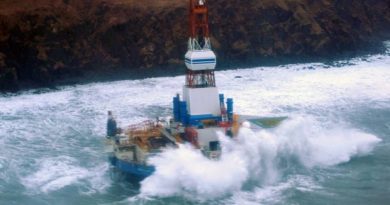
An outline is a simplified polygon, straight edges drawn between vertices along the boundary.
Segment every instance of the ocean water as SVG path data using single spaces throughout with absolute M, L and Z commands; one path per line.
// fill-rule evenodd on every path
M 172 97 L 181 90 L 184 76 L 131 80 L 62 87 L 58 90 L 34 90 L 0 96 L 0 204 L 238 204 L 390 204 L 390 55 L 390 51 L 384 54 L 361 57 L 327 64 L 321 63 L 300 64 L 222 71 L 216 72 L 217 86 L 226 96 L 234 98 L 235 113 L 265 116 L 288 116 L 287 120 L 275 129 L 252 131 L 246 128 L 241 130 L 237 139 L 232 140 L 219 133 L 223 149 L 223 157 L 218 161 L 209 160 L 186 144 L 177 149 L 167 150 L 149 161 L 156 166 L 157 172 L 137 185 L 128 181 L 110 169 L 103 145 L 107 110 L 113 110 L 120 125 L 124 126 L 159 116 L 169 116 L 172 111 L 171 106 Z

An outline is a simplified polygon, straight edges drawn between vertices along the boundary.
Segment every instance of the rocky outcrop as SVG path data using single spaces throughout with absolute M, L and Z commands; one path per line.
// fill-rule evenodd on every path
M 5 0 L 0 2 L 0 90 L 15 89 L 19 85 L 50 85 L 64 79 L 80 76 L 87 72 L 107 72 L 129 70 L 139 68 L 147 70 L 157 67 L 177 67 L 183 64 L 182 59 L 187 47 L 187 0 L 145 0 L 141 1 L 131 0 L 88 0 L 84 1 L 74 0 Z M 257 65 L 264 59 L 286 57 L 294 58 L 327 57 L 360 50 L 389 37 L 390 23 L 390 0 L 384 0 L 235 0 L 209 1 L 212 43 L 218 56 L 221 67 L 246 64 Z
M 15 67 L 8 67 L 5 62 L 5 54 L 1 53 L 0 54 L 0 90 L 16 90 L 18 86 L 18 80 L 16 71 Z

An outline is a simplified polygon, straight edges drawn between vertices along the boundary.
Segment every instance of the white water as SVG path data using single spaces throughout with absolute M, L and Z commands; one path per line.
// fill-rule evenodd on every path
M 276 69 L 250 69 L 243 71 L 238 71 L 240 78 L 234 79 L 235 83 L 230 83 L 223 89 L 228 90 L 227 94 L 235 97 L 235 104 L 240 112 L 259 114 L 268 113 L 272 115 L 288 113 L 289 119 L 279 127 L 272 130 L 263 130 L 255 132 L 245 129 L 241 130 L 237 140 L 231 140 L 219 134 L 224 152 L 220 161 L 209 160 L 188 146 L 183 146 L 176 150 L 169 150 L 149 161 L 157 168 L 156 173 L 142 182 L 141 197 L 157 196 L 161 197 L 176 196 L 185 196 L 192 199 L 200 200 L 218 198 L 235 193 L 233 197 L 237 195 L 249 181 L 257 181 L 257 189 L 262 186 L 266 190 L 275 187 L 293 188 L 298 183 L 282 183 L 279 179 L 281 175 L 285 175 L 283 168 L 280 164 L 280 160 L 293 162 L 296 158 L 300 164 L 308 169 L 333 166 L 350 161 L 352 157 L 357 157 L 369 154 L 374 148 L 382 140 L 376 136 L 342 123 L 335 119 L 324 119 L 324 116 L 337 115 L 338 110 L 331 110 L 338 107 L 347 107 L 374 102 L 371 106 L 382 106 L 389 107 L 389 103 L 376 103 L 390 101 L 390 62 L 388 57 L 374 56 L 366 62 L 359 59 L 352 61 L 352 65 L 330 69 L 321 68 L 322 64 L 307 65 L 307 67 L 315 67 L 315 70 L 306 70 L 300 65 L 287 66 L 289 70 L 284 68 Z M 226 71 L 218 74 L 217 79 L 225 83 L 231 81 L 235 71 Z M 270 192 L 266 194 L 259 190 L 260 195 L 270 196 Z M 317 116 L 313 115 L 313 110 L 317 112 Z M 288 109 L 280 109 L 281 105 Z M 246 85 L 237 87 L 235 85 Z
M 353 157 L 369 154 L 376 144 L 381 141 L 377 136 L 353 129 L 335 126 L 329 129 L 323 127 L 313 119 L 293 117 L 282 124 L 279 128 L 254 132 L 247 128 L 242 128 L 236 140 L 219 134 L 223 151 L 222 158 L 217 161 L 206 158 L 197 150 L 193 149 L 189 145 L 165 151 L 160 155 L 151 159 L 150 163 L 156 167 L 156 171 L 153 175 L 142 182 L 141 195 L 165 197 L 169 196 L 182 195 L 199 200 L 217 198 L 231 194 L 242 189 L 245 183 L 249 181 L 258 181 L 258 186 L 267 186 L 277 184 L 279 175 L 283 174 L 278 164 L 281 159 L 287 160 L 296 157 L 303 166 L 310 168 L 317 166 L 331 166 L 349 161 Z
M 386 141 L 390 128 L 388 121 L 381 126 L 370 121 L 378 119 L 366 109 L 390 110 L 390 55 L 376 55 L 370 57 L 353 59 L 343 66 L 330 66 L 319 63 L 222 71 L 216 73 L 217 84 L 225 96 L 234 98 L 235 112 L 242 114 L 269 116 L 289 116 L 288 120 L 275 129 L 253 132 L 243 129 L 236 141 L 220 135 L 224 149 L 223 158 L 219 161 L 212 161 L 205 158 L 197 151 L 187 146 L 174 150 L 168 150 L 150 161 L 157 167 L 156 173 L 142 182 L 141 193 L 130 200 L 141 203 L 145 199 L 157 199 L 176 196 L 191 200 L 202 201 L 219 198 L 217 203 L 234 204 L 285 203 L 286 191 L 297 190 L 303 192 L 327 194 L 322 182 L 332 179 L 333 169 L 373 154 L 378 148 L 387 146 Z M 0 196 L 10 190 L 32 200 L 46 198 L 52 205 L 62 196 L 67 202 L 69 192 L 78 195 L 73 202 L 93 196 L 97 200 L 91 203 L 111 202 L 114 195 L 119 202 L 131 194 L 118 195 L 116 182 L 110 179 L 108 165 L 101 143 L 105 130 L 106 110 L 113 110 L 122 126 L 162 115 L 169 115 L 172 98 L 180 90 L 184 80 L 184 76 L 90 84 L 65 87 L 60 90 L 37 94 L 32 91 L 24 92 L 19 95 L 0 97 Z M 378 172 L 367 171 L 369 175 L 380 176 L 387 165 Z M 351 119 L 352 114 L 361 112 L 362 119 Z M 324 179 L 317 179 L 317 172 L 326 172 L 318 174 Z M 35 201 L 31 204 L 42 204 L 42 201 Z M 369 199 L 383 198 L 381 195 Z
M 227 71 L 218 73 L 217 78 L 226 94 L 235 98 L 235 104 L 238 112 L 250 113 L 260 115 L 266 113 L 275 115 L 275 113 L 289 115 L 289 119 L 278 128 L 253 132 L 247 129 L 243 129 L 236 140 L 231 140 L 219 133 L 224 152 L 221 160 L 217 161 L 210 160 L 204 157 L 197 151 L 188 146 L 182 146 L 178 149 L 168 150 L 149 161 L 156 166 L 156 171 L 153 175 L 142 182 L 141 197 L 157 196 L 161 197 L 174 196 L 184 196 L 199 200 L 221 197 L 239 192 L 248 181 L 258 181 L 257 187 L 272 187 L 281 183 L 279 179 L 287 167 L 281 167 L 280 161 L 289 161 L 298 160 L 299 164 L 309 169 L 317 167 L 327 167 L 347 162 L 352 158 L 369 154 L 381 140 L 376 136 L 350 126 L 339 121 L 337 116 L 338 106 L 347 109 L 351 106 L 370 103 L 374 106 L 382 106 L 389 107 L 390 91 L 390 58 L 386 56 L 374 56 L 367 59 L 354 59 L 351 64 L 340 68 L 325 69 L 323 64 L 293 65 L 277 69 L 251 69 L 236 71 Z M 236 72 L 240 77 L 232 79 Z M 297 185 L 293 183 L 282 187 Z M 315 70 L 306 69 L 314 66 Z
M 22 179 L 22 183 L 33 192 L 42 192 L 47 193 L 61 189 L 72 184 L 86 184 L 87 187 L 82 193 L 88 194 L 105 189 L 107 185 L 103 178 L 102 173 L 108 170 L 107 164 L 103 164 L 90 170 L 73 164 L 77 163 L 77 160 L 69 157 L 65 157 L 49 158 L 45 159 L 40 163 L 39 170 L 36 172 L 23 178 Z

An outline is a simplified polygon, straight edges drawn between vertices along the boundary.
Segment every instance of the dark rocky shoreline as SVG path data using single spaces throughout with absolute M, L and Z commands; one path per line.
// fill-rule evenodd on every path
M 184 72 L 183 56 L 186 50 L 187 35 L 186 2 L 179 0 L 163 0 L 159 1 L 145 0 L 140 3 L 133 0 L 114 0 L 110 1 L 98 0 L 79 1 L 73 0 L 19 0 L 15 1 L 5 0 L 0 3 L 0 91 L 16 91 L 22 89 L 45 87 L 103 81 L 178 75 Z M 209 0 L 212 43 L 219 60 L 218 69 L 274 65 L 298 62 L 323 62 L 363 55 L 382 52 L 381 41 L 390 39 L 390 0 L 363 0 L 359 1 L 335 0 L 298 0 L 294 1 L 282 0 L 250 0 L 243 3 L 239 0 L 227 0 L 213 1 Z
M 180 66 L 159 67 L 155 67 L 151 69 L 136 68 L 134 69 L 118 68 L 110 70 L 87 70 L 77 75 L 64 77 L 48 84 L 42 84 L 31 81 L 23 82 L 19 83 L 15 88 L 6 89 L 0 92 L 4 96 L 13 95 L 17 95 L 26 91 L 31 90 L 35 93 L 43 93 L 57 90 L 64 86 L 81 85 L 99 82 L 107 82 L 123 80 L 134 80 L 157 77 L 172 77 L 186 74 L 184 64 Z M 321 58 L 313 58 L 297 59 L 277 57 L 272 59 L 262 59 L 263 61 L 228 65 L 224 67 L 219 66 L 215 69 L 218 71 L 246 68 L 265 67 L 274 67 L 276 66 L 287 67 L 292 64 L 311 63 L 321 63 L 325 65 L 320 68 L 345 66 L 351 64 L 347 61 L 357 57 L 364 59 L 370 55 L 381 54 L 385 53 L 386 48 L 381 45 L 369 49 L 358 51 L 337 56 L 329 56 Z M 318 69 L 315 67 L 308 67 L 308 69 Z

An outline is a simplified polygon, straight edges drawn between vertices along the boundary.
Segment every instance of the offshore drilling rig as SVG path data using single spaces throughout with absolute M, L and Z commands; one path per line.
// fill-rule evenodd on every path
M 273 127 L 277 125 L 285 118 L 283 117 L 269 118 L 238 115 L 233 113 L 233 98 L 227 98 L 225 103 L 224 95 L 219 93 L 215 80 L 216 55 L 211 49 L 211 45 L 209 33 L 208 14 L 208 8 L 205 0 L 189 0 L 189 29 L 188 50 L 185 55 L 186 75 L 182 96 L 178 95 L 173 98 L 173 116 L 168 120 L 147 121 L 120 129 L 116 127 L 116 124 L 110 112 L 107 124 L 107 131 L 106 150 L 109 154 L 109 160 L 113 168 L 117 169 L 138 179 L 142 179 L 152 174 L 156 169 L 148 163 L 148 159 L 161 152 L 168 147 L 176 147 L 180 144 L 188 143 L 202 152 L 204 156 L 210 159 L 218 160 L 221 154 L 221 149 L 217 132 L 224 134 L 230 137 L 235 138 L 243 122 L 247 122 L 247 127 L 258 129 Z

